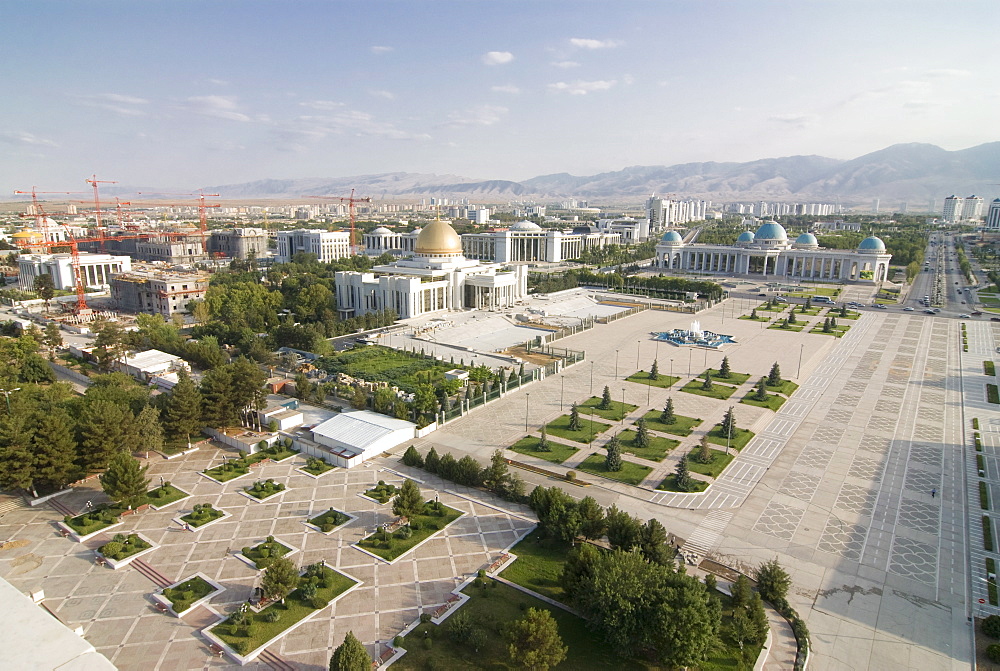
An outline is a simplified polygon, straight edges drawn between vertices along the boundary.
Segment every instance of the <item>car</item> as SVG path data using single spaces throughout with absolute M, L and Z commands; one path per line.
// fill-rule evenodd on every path
M 968 314 L 961 314 L 960 313 L 959 318 L 970 318 L 970 315 Z
M 1000 322 L 1000 317 L 990 317 L 991 321 Z
M 888 308 L 885 305 L 881 304 L 876 304 L 873 306 L 877 309 L 882 309 L 884 310 Z
M 906 311 L 914 311 L 914 308 L 912 307 L 904 307 L 903 310 Z
M 926 314 L 930 314 L 933 315 L 935 314 L 934 310 L 930 309 L 926 309 L 922 311 Z M 1000 319 L 997 320 L 1000 321 Z
M 759 293 L 758 296 L 761 297 L 766 297 L 766 293 Z
M 966 301 L 963 300 L 962 302 L 961 300 L 961 304 L 966 304 Z
M 974 311 L 970 314 L 973 316 L 981 316 L 983 313 L 980 311 Z

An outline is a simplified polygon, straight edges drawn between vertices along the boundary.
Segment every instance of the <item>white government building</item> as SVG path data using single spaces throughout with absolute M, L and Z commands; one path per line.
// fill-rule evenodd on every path
M 527 267 L 523 265 L 508 266 L 468 259 L 463 255 L 462 240 L 448 222 L 438 219 L 422 229 L 415 240 L 413 257 L 402 259 L 390 264 L 374 267 L 371 272 L 342 271 L 336 273 L 335 279 L 338 310 L 344 318 L 391 309 L 404 319 L 434 312 L 469 308 L 484 309 L 509 306 L 527 296 Z
M 525 220 L 513 224 L 505 230 L 465 234 L 461 236 L 464 255 L 469 258 L 500 263 L 535 262 L 558 262 L 579 257 L 584 249 L 622 243 L 622 232 L 606 230 L 595 230 L 585 227 L 570 231 L 542 227 L 533 222 Z
M 58 254 L 20 254 L 17 259 L 19 277 L 18 286 L 23 291 L 32 291 L 35 277 L 44 274 L 51 275 L 55 289 L 71 289 L 76 287 L 72 255 L 68 253 Z M 80 252 L 78 256 L 81 277 L 84 287 L 106 288 L 110 284 L 112 276 L 131 270 L 131 258 L 127 256 Z
M 665 269 L 711 274 L 744 275 L 767 278 L 809 279 L 835 281 L 883 282 L 886 278 L 891 255 L 887 253 L 883 240 L 873 236 L 865 238 L 855 250 L 824 249 L 819 247 L 817 239 L 812 233 L 804 233 L 791 243 L 784 228 L 776 222 L 766 222 L 755 233 L 748 230 L 741 233 L 734 245 L 687 244 L 676 231 L 667 231 L 656 246 L 656 266 Z
M 350 233 L 346 231 L 326 231 L 303 229 L 289 231 L 279 231 L 277 235 L 277 245 L 276 262 L 290 262 L 295 254 L 301 252 L 315 254 L 320 262 L 327 263 L 351 256 L 350 241 Z

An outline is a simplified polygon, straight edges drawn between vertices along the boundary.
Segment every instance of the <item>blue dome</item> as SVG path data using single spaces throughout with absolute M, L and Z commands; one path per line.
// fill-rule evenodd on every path
M 775 222 L 770 222 L 762 225 L 756 232 L 755 237 L 756 241 L 767 240 L 787 241 L 787 234 L 784 228 L 779 224 Z
M 885 251 L 886 249 L 884 242 L 879 237 L 871 236 L 864 239 L 859 245 L 858 250 L 875 251 Z
M 738 237 L 736 241 L 738 243 L 750 243 L 754 242 L 754 233 L 748 230 L 741 233 Z
M 799 245 L 808 246 L 818 246 L 818 241 L 815 235 L 807 232 L 802 234 L 796 239 L 795 244 Z
M 662 242 L 671 243 L 680 243 L 683 241 L 681 236 L 675 231 L 669 231 L 664 233 L 661 239 Z

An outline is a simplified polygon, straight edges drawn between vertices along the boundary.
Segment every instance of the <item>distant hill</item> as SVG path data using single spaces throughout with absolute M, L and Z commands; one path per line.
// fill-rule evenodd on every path
M 914 143 L 894 145 L 848 161 L 815 156 L 796 156 L 764 159 L 740 163 L 690 163 L 667 166 L 636 166 L 590 176 L 576 176 L 566 173 L 539 176 L 519 182 L 503 180 L 479 180 L 459 176 L 399 172 L 349 177 L 280 180 L 268 179 L 247 183 L 205 187 L 206 192 L 219 193 L 224 199 L 296 198 L 313 195 L 347 195 L 353 187 L 358 194 L 378 199 L 384 195 L 416 197 L 464 197 L 482 199 L 534 198 L 539 199 L 579 198 L 640 200 L 652 193 L 723 200 L 840 201 L 845 204 L 869 202 L 876 197 L 887 203 L 903 200 L 915 205 L 941 199 L 953 193 L 960 195 L 977 194 L 989 199 L 1000 192 L 1000 142 L 993 142 L 962 150 L 948 151 L 929 144 Z

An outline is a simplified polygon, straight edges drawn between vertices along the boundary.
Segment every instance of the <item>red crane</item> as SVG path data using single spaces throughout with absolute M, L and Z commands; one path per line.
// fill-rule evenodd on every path
M 98 180 L 95 173 L 91 178 L 84 180 L 92 186 L 94 198 L 96 228 L 99 236 L 104 238 L 104 231 L 101 219 L 101 212 L 98 188 L 99 183 L 104 183 L 113 184 L 119 182 L 110 180 Z M 104 248 L 103 240 L 101 246 L 102 252 Z
M 355 241 L 355 203 L 365 202 L 372 203 L 372 197 L 355 198 L 355 189 L 352 188 L 351 195 L 347 197 L 325 196 L 310 196 L 310 198 L 329 200 L 335 200 L 342 203 L 346 201 L 349 205 L 349 215 L 350 229 L 349 248 L 352 255 L 357 253 L 357 247 Z
M 139 195 L 164 195 L 187 196 L 198 196 L 199 200 L 198 208 L 200 225 L 199 229 L 202 241 L 203 249 L 207 255 L 207 245 L 206 241 L 207 225 L 207 209 L 222 207 L 218 204 L 207 204 L 205 200 L 208 197 L 217 197 L 221 194 L 205 194 L 202 189 L 195 193 L 148 193 L 138 192 Z M 168 204 L 160 204 L 166 206 L 176 206 Z

